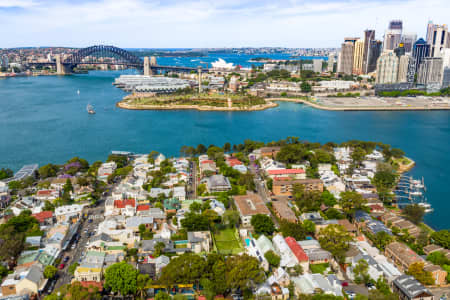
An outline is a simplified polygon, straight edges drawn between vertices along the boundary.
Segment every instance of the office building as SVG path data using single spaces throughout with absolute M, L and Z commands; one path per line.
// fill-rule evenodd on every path
M 314 59 L 313 62 L 313 70 L 315 73 L 319 73 L 323 71 L 322 70 L 323 60 L 321 59 Z
M 369 45 L 369 49 L 368 64 L 366 73 L 370 73 L 375 71 L 377 66 L 377 61 L 381 53 L 382 46 L 382 42 L 378 40 L 373 40 L 375 41 L 371 41 Z
M 366 74 L 370 71 L 368 71 L 369 67 L 369 60 L 370 56 L 371 44 L 375 39 L 375 30 L 365 30 L 364 33 L 364 43 L 363 62 L 363 73 Z
M 346 41 L 348 42 L 344 42 L 341 46 L 341 50 L 339 54 L 337 72 L 340 73 L 347 75 L 351 75 L 352 74 L 353 64 L 353 57 L 354 43 L 350 41 Z
M 336 52 L 330 52 L 328 56 L 328 60 L 327 71 L 330 72 L 336 72 L 336 65 L 338 58 Z
M 419 70 L 417 74 L 417 83 L 422 84 L 427 86 L 430 85 L 435 85 L 439 84 L 440 86 L 442 80 L 443 62 L 442 58 L 438 57 L 428 57 L 423 59 L 422 63 L 420 65 Z
M 399 57 L 405 55 L 406 52 L 403 44 L 401 42 L 398 47 L 394 49 L 394 53 Z
M 416 73 L 418 70 L 420 65 L 424 58 L 429 56 L 430 50 L 430 45 L 426 43 L 426 41 L 422 38 L 421 38 L 415 42 L 413 46 L 413 56 L 415 60 L 415 67 Z
M 399 57 L 399 66 L 398 71 L 397 82 L 400 83 L 409 82 L 408 80 L 408 76 L 409 68 L 412 57 L 410 54 L 406 54 Z
M 392 84 L 397 82 L 398 70 L 399 60 L 393 51 L 388 51 L 383 52 L 378 59 L 377 64 L 377 71 L 376 84 Z
M 411 53 L 413 49 L 413 46 L 415 42 L 417 39 L 417 34 L 409 33 L 407 34 L 403 34 L 401 41 L 401 43 L 403 43 L 405 50 L 406 53 Z
M 398 46 L 401 41 L 402 33 L 402 21 L 400 20 L 393 20 L 389 23 L 389 27 L 387 31 L 385 32 L 383 49 L 384 51 L 389 50 L 393 50 Z
M 444 48 L 448 47 L 448 29 L 447 25 L 441 25 L 429 23 L 427 29 L 427 42 L 430 46 L 430 56 L 433 57 L 440 57 L 441 53 L 441 52 Z
M 356 75 L 360 75 L 363 73 L 363 69 L 364 49 L 364 44 L 365 44 L 364 40 L 357 40 L 354 45 L 353 58 L 353 68 L 352 73 Z
M 450 87 L 450 68 L 444 68 L 443 73 L 442 88 L 445 88 Z

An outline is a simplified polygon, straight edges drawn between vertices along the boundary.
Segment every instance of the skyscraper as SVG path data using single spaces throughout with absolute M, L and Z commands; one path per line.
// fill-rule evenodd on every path
M 363 68 L 364 48 L 364 44 L 365 44 L 364 40 L 357 40 L 354 45 L 353 58 L 353 66 L 352 73 L 356 75 L 361 75 L 363 72 Z
M 403 34 L 402 37 L 401 42 L 402 44 L 403 42 L 406 53 L 411 53 L 413 48 L 414 43 L 417 39 L 417 34 L 409 33 L 407 34 Z
M 374 40 L 370 42 L 369 47 L 369 51 L 368 64 L 366 73 L 370 73 L 375 71 L 377 67 L 377 61 L 381 53 L 382 46 L 382 42 L 378 40 Z
M 341 50 L 339 54 L 337 72 L 343 74 L 350 75 L 352 74 L 353 64 L 353 57 L 354 43 L 350 41 L 346 41 L 348 42 L 344 42 L 341 46 Z
M 368 73 L 370 52 L 371 48 L 371 46 L 370 48 L 371 42 L 375 40 L 375 30 L 370 30 L 368 29 L 364 31 L 364 45 L 362 73 L 366 74 Z
M 397 82 L 401 83 L 408 82 L 408 74 L 410 62 L 412 58 L 413 57 L 409 54 L 404 55 L 400 56 L 399 61 L 399 67 L 398 71 Z
M 396 48 L 399 44 L 401 42 L 402 30 L 402 21 L 400 20 L 392 20 L 389 24 L 389 29 L 385 32 L 383 48 L 384 51 L 388 50 L 392 50 Z
M 447 47 L 448 45 L 448 29 L 447 25 L 441 25 L 430 23 L 429 23 L 427 27 L 427 42 L 430 46 L 430 56 L 433 57 L 440 57 L 441 53 L 441 50 Z
M 428 57 L 423 59 L 422 63 L 420 65 L 419 70 L 417 76 L 417 83 L 425 85 L 432 85 L 432 84 L 440 86 L 442 79 L 443 67 L 442 69 L 443 62 L 442 58 L 438 57 Z
M 430 45 L 427 44 L 423 38 L 421 38 L 415 42 L 413 48 L 413 56 L 415 59 L 415 68 L 416 72 L 417 72 L 421 63 L 424 58 L 429 56 L 430 49 Z
M 392 84 L 397 82 L 398 70 L 399 59 L 392 50 L 388 50 L 383 52 L 378 59 L 377 64 L 377 71 L 376 84 Z
M 336 70 L 336 68 L 337 56 L 335 52 L 330 52 L 328 56 L 328 60 L 327 71 L 330 72 L 335 72 Z

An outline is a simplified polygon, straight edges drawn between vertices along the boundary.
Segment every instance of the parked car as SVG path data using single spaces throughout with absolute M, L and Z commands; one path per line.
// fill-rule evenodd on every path
M 342 286 L 345 287 L 349 286 L 348 285 L 348 282 L 344 281 L 343 283 L 342 281 Z
M 68 257 L 67 255 L 64 259 L 64 263 L 67 263 L 70 259 L 69 255 Z
M 59 265 L 59 269 L 62 269 L 60 270 L 64 269 L 65 265 L 66 264 L 62 263 Z

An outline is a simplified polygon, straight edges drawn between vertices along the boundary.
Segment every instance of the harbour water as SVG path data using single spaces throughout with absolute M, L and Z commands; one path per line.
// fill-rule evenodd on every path
M 111 85 L 114 78 L 125 72 L 95 71 L 85 75 L 11 78 L 0 81 L 0 167 L 8 167 L 16 171 L 25 164 L 36 163 L 62 163 L 74 156 L 86 158 L 91 162 L 105 159 L 111 150 L 122 150 L 144 153 L 154 150 L 170 155 L 178 155 L 181 145 L 213 144 L 222 145 L 226 142 L 239 143 L 246 139 L 270 141 L 296 135 L 305 140 L 323 142 L 331 141 L 340 142 L 352 139 L 381 141 L 402 149 L 418 164 L 410 173 L 415 179 L 424 176 L 427 189 L 426 197 L 435 210 L 426 216 L 427 223 L 436 229 L 450 228 L 450 221 L 448 217 L 450 188 L 449 182 L 450 170 L 450 111 L 384 112 L 338 112 L 317 110 L 301 104 L 281 103 L 279 107 L 263 111 L 253 112 L 148 111 L 133 111 L 117 109 L 114 104 L 126 94 Z M 85 112 L 88 102 L 95 107 L 96 115 L 90 115 Z

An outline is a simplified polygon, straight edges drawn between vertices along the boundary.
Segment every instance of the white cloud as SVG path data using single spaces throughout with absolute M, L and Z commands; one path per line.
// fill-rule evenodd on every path
M 0 0 L 0 8 L 28 8 L 37 5 L 33 0 Z
M 200 0 L 173 1 L 117 0 L 102 0 L 91 2 L 72 3 L 59 1 L 41 2 L 22 0 L 0 0 L 0 33 L 2 40 L 0 47 L 39 45 L 52 45 L 85 46 L 98 43 L 106 43 L 126 47 L 219 47 L 258 46 L 319 47 L 338 47 L 344 36 L 361 36 L 364 29 L 375 28 L 380 39 L 390 19 L 402 19 L 404 23 L 404 30 L 408 32 L 418 32 L 419 36 L 423 35 L 429 17 L 438 23 L 447 23 L 450 4 L 448 0 L 360 1 L 353 0 L 285 1 Z M 17 13 L 2 11 L 1 7 L 14 4 L 20 3 L 24 9 Z

